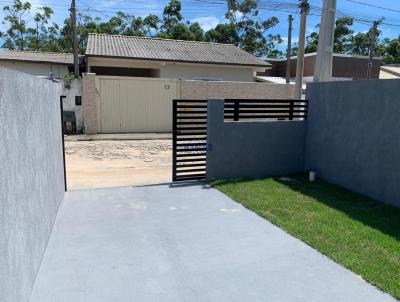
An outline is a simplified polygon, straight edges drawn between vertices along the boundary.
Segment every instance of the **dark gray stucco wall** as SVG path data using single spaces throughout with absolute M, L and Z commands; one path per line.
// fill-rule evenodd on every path
M 59 206 L 64 194 L 63 168 L 59 96 L 61 86 L 46 79 L 6 69 L 0 67 L 0 256 L 0 302 L 24 302 L 28 300 L 37 273 L 56 217 Z
M 309 102 L 308 124 L 305 167 L 316 171 L 318 176 L 327 181 L 366 195 L 378 200 L 395 205 L 400 207 L 400 80 L 372 80 L 370 81 L 336 82 L 326 83 L 311 83 L 307 88 L 307 98 Z
M 255 178 L 271 176 L 281 176 L 297 172 L 302 172 L 304 167 L 304 149 L 306 126 L 305 121 L 253 122 L 224 122 L 224 100 L 209 100 L 208 105 L 208 130 L 207 139 L 209 146 L 207 157 L 207 177 L 210 179 L 233 178 L 245 177 L 248 178 Z

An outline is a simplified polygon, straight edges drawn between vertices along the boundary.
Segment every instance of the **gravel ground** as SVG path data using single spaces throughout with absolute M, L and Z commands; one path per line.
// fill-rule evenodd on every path
M 170 182 L 172 175 L 172 140 L 135 140 L 113 141 L 105 140 L 103 141 L 81 141 L 73 142 L 69 141 L 65 142 L 68 190 L 79 189 L 109 187 L 137 185 L 154 184 Z

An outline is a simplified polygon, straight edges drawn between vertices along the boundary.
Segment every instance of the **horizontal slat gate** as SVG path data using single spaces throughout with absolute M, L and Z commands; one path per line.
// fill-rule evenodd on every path
M 268 121 L 281 120 L 307 120 L 307 100 L 272 100 L 270 99 L 266 100 L 258 99 L 254 100 L 248 99 L 226 99 L 225 102 L 224 117 L 226 121 L 247 121 L 264 120 Z
M 206 178 L 207 133 L 207 100 L 173 100 L 173 181 L 178 181 L 201 180 Z

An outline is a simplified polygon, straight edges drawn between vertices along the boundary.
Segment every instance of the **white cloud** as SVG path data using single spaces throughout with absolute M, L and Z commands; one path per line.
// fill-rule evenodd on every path
M 279 45 L 286 46 L 288 45 L 288 37 L 282 37 L 282 43 Z M 293 48 L 295 45 L 298 41 L 298 36 L 292 36 L 292 42 L 291 40 L 292 46 Z
M 44 5 L 43 2 L 44 1 L 39 0 L 35 1 L 35 2 L 31 4 L 31 13 L 34 14 L 36 13 L 38 9 L 42 8 L 44 6 L 51 6 L 49 5 Z
M 206 17 L 201 17 L 190 20 L 193 22 L 198 22 L 205 32 L 211 29 L 216 27 L 220 22 L 219 19 L 213 16 L 210 16 Z

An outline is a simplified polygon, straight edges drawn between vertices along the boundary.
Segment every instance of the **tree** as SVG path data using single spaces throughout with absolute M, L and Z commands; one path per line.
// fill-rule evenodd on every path
M 349 17 L 341 17 L 336 20 L 336 24 L 334 34 L 334 52 L 341 53 L 348 53 L 351 49 L 352 39 L 354 31 L 350 29 L 354 22 L 353 18 Z
M 43 47 L 43 51 L 52 52 L 62 52 L 63 50 L 59 42 L 60 33 L 60 29 L 58 24 L 54 23 L 52 25 L 48 27 L 48 31 L 47 42 Z
M 4 6 L 3 11 L 7 14 L 4 18 L 3 24 L 7 24 L 8 27 L 5 32 L 0 32 L 0 37 L 4 39 L 3 47 L 11 50 L 15 49 L 24 50 L 26 47 L 26 38 L 28 34 L 27 24 L 28 22 L 26 19 L 29 13 L 32 5 L 28 2 L 23 2 L 19 0 L 14 0 L 14 3 L 10 6 Z
M 213 29 L 208 30 L 205 35 L 205 40 L 211 42 L 217 43 L 232 44 L 238 45 L 239 43 L 239 37 L 237 34 L 235 26 L 233 24 L 229 24 L 225 23 L 226 24 L 219 24 Z
M 319 34 L 316 32 L 312 32 L 311 34 L 306 36 L 306 42 L 305 53 L 312 53 L 317 52 L 318 43 L 319 39 Z
M 163 22 L 161 26 L 161 31 L 158 36 L 165 38 L 171 38 L 175 35 L 179 35 L 179 32 L 184 32 L 184 30 L 181 21 L 184 18 L 181 14 L 181 2 L 178 0 L 172 0 L 164 7 L 163 14 Z
M 353 32 L 350 28 L 353 24 L 353 19 L 349 17 L 342 17 L 337 19 L 335 23 L 334 38 L 334 45 L 333 49 L 335 53 L 347 53 L 351 52 L 352 48 L 353 36 Z M 317 52 L 318 42 L 319 38 L 319 34 L 317 32 L 313 32 L 306 37 L 306 45 L 305 52 L 310 53 Z M 319 28 L 319 23 L 315 28 Z
M 400 63 L 400 36 L 398 39 L 394 39 L 390 40 L 389 38 L 384 39 L 382 43 L 379 43 L 376 50 L 377 55 L 383 56 L 383 60 L 385 64 L 393 64 Z
M 360 32 L 355 35 L 352 40 L 351 47 L 351 52 L 352 54 L 368 56 L 369 55 L 371 44 L 372 28 L 371 28 L 366 32 Z M 375 45 L 375 49 L 377 49 L 378 42 L 382 32 L 379 30 L 377 30 L 375 36 L 375 41 L 373 41 L 374 45 Z M 377 26 L 378 25 L 383 21 L 383 18 L 377 22 Z
M 155 35 L 160 38 L 176 39 L 183 40 L 195 40 L 200 41 L 204 40 L 204 32 L 199 23 L 197 22 L 183 22 L 183 17 L 181 13 L 181 2 L 178 0 L 171 0 L 165 7 L 163 12 L 163 16 L 159 32 Z M 155 19 L 153 16 L 153 28 L 155 28 Z
M 198 41 L 204 41 L 204 30 L 203 30 L 198 22 L 191 22 L 188 29 L 190 33 L 191 36 L 191 40 Z
M 160 20 L 158 16 L 153 14 L 151 14 L 144 18 L 143 23 L 144 26 L 146 31 L 146 35 L 152 36 L 158 32 Z
M 258 0 L 228 0 L 228 10 L 225 16 L 229 23 L 220 24 L 214 29 L 209 30 L 206 34 L 206 40 L 214 42 L 225 43 L 232 43 L 245 50 L 258 56 L 272 55 L 276 56 L 278 52 L 276 49 L 277 44 L 283 42 L 280 35 L 267 34 L 267 31 L 277 25 L 279 21 L 275 16 L 263 21 L 258 20 L 258 8 L 257 10 Z
M 40 8 L 39 8 L 34 17 L 34 21 L 35 25 L 34 27 L 28 29 L 29 34 L 28 41 L 28 48 L 37 51 L 41 50 L 43 51 L 46 46 L 49 34 L 49 30 L 47 26 L 54 12 L 50 7 L 45 6 Z

